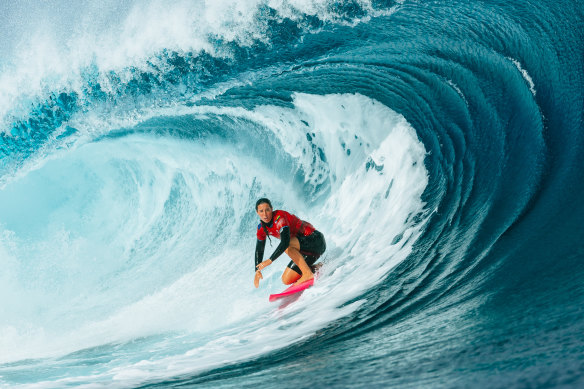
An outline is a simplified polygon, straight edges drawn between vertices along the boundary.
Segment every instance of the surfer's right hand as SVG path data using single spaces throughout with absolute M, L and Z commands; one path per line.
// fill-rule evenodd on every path
M 260 280 L 260 279 L 264 279 L 263 278 L 262 274 L 260 270 L 257 270 L 255 274 L 254 283 L 255 288 L 258 288 Z

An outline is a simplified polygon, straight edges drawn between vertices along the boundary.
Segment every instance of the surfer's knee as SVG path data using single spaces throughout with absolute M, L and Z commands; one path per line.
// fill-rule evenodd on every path
M 283 284 L 288 285 L 292 283 L 291 278 L 285 273 L 283 273 L 281 278 L 283 283 Z

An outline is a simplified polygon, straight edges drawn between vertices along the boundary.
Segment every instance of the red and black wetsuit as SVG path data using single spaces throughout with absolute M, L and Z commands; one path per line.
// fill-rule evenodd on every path
M 326 245 L 323 235 L 318 231 L 309 223 L 300 219 L 296 216 L 283 210 L 274 210 L 270 223 L 260 222 L 257 229 L 257 239 L 255 257 L 255 264 L 256 266 L 263 261 L 264 252 L 267 235 L 273 236 L 281 240 L 280 243 L 270 258 L 273 262 L 289 247 L 291 238 L 295 237 L 299 240 L 300 246 L 300 251 L 305 257 L 310 267 L 326 249 Z M 300 271 L 291 260 L 288 266 L 300 274 Z

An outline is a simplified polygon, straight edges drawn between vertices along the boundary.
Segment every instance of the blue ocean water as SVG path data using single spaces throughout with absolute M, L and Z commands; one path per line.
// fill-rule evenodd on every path
M 6 3 L 0 17 L 0 387 L 44 388 L 213 387 L 330 387 L 337 388 L 406 387 L 574 388 L 584 386 L 584 207 L 580 201 L 584 185 L 584 7 L 580 1 L 438 1 L 227 0 L 215 2 L 183 1 L 170 5 L 159 1 Z M 255 200 L 260 196 L 314 224 L 326 236 L 328 248 L 317 283 L 292 304 L 284 307 L 268 302 L 268 295 L 283 289 L 279 276 L 288 261 L 279 260 L 266 270 L 260 288 L 253 288 L 253 255 L 256 225 Z

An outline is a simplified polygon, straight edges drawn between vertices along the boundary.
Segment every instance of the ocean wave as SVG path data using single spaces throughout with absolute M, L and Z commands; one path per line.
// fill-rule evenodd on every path
M 180 2 L 170 6 L 156 1 L 145 3 L 105 3 L 100 11 L 86 4 L 29 12 L 17 7 L 4 14 L 22 16 L 0 42 L 6 54 L 0 61 L 0 254 L 3 270 L 0 274 L 0 384 L 25 387 L 179 385 L 256 386 L 250 365 L 270 374 L 267 383 L 299 382 L 298 366 L 313 366 L 307 377 L 325 387 L 345 384 L 397 386 L 486 384 L 505 387 L 527 382 L 537 386 L 541 377 L 514 363 L 522 358 L 539 367 L 557 384 L 574 382 L 572 373 L 552 368 L 548 357 L 530 359 L 530 350 L 553 356 L 567 343 L 562 359 L 568 366 L 580 344 L 581 321 L 573 319 L 584 294 L 576 276 L 581 273 L 580 184 L 582 74 L 581 37 L 572 26 L 583 19 L 581 6 L 568 15 L 559 4 L 497 4 L 421 2 L 314 1 Z M 328 248 L 319 280 L 295 303 L 281 309 L 267 303 L 267 293 L 282 288 L 279 276 L 287 261 L 279 260 L 265 274 L 260 289 L 252 288 L 252 256 L 257 219 L 252 204 L 262 196 L 309 221 L 325 234 Z M 502 360 L 510 374 L 490 382 Z M 568 340 L 533 344 L 542 335 Z M 365 377 L 356 376 L 354 366 L 363 366 Z M 566 301 L 563 290 L 569 290 L 573 304 Z M 566 319 L 572 327 L 556 325 Z

